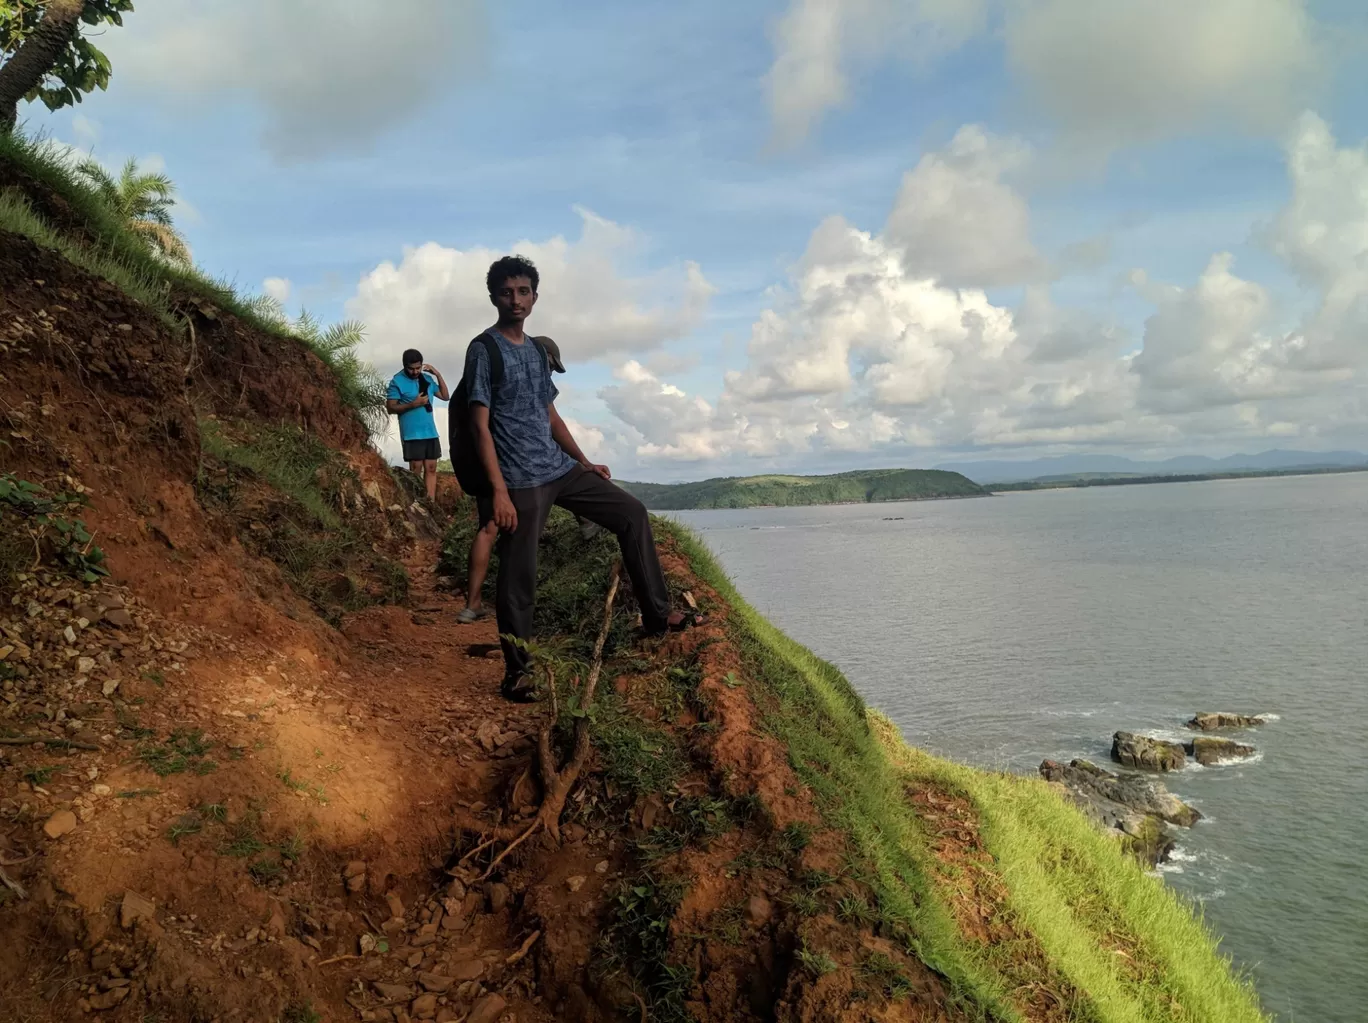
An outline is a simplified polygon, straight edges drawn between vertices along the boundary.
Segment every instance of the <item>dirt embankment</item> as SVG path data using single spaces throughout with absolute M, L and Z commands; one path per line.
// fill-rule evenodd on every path
M 481 843 L 536 816 L 535 735 L 548 710 L 501 702 L 493 624 L 458 627 L 456 596 L 437 587 L 435 531 L 366 442 L 366 430 L 333 390 L 327 368 L 302 345 L 262 334 L 206 303 L 183 303 L 188 327 L 178 335 L 116 291 L 23 240 L 0 233 L 0 471 L 89 499 L 81 515 L 105 552 L 112 578 L 87 585 L 42 559 L 12 553 L 0 613 L 0 862 L 11 885 L 0 890 L 0 1018 L 39 1021 L 94 1017 L 125 1021 L 622 1019 L 951 1020 L 940 978 L 877 930 L 867 891 L 847 868 L 844 840 L 821 826 L 811 792 L 793 775 L 785 748 L 767 733 L 725 626 L 727 610 L 675 554 L 665 558 L 672 585 L 713 610 L 710 626 L 660 642 L 618 644 L 611 652 L 589 770 L 570 795 L 559 844 L 537 837 L 489 870 L 507 842 Z M 263 463 L 285 432 L 323 446 L 300 462 L 312 506 Z M 346 533 L 346 545 L 319 554 L 318 543 Z

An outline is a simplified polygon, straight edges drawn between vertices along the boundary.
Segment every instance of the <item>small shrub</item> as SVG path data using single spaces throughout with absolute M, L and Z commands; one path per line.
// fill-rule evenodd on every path
M 314 1011 L 310 1002 L 292 1002 L 284 1010 L 280 1018 L 280 1023 L 322 1023 L 324 1017 L 319 1013 Z
M 815 980 L 832 972 L 837 969 L 837 963 L 824 953 L 803 947 L 797 951 L 797 957 L 800 963 Z
M 83 494 L 50 490 L 6 472 L 0 472 L 0 524 L 6 537 L 25 536 L 38 563 L 47 563 L 83 582 L 94 583 L 107 574 L 104 551 L 94 544 L 94 539 L 83 520 L 72 515 L 73 509 L 84 507 L 86 500 Z M 3 585 L 23 563 L 7 556 L 6 576 L 0 581 Z
M 670 1023 L 685 1023 L 691 1019 L 686 1007 L 686 1000 L 693 981 L 693 971 L 687 966 L 670 964 L 667 958 L 670 939 L 670 926 L 687 886 L 680 879 L 658 877 L 644 873 L 621 884 L 611 897 L 609 907 L 611 918 L 600 939 L 594 968 L 607 973 L 623 972 L 646 992 L 652 1018 Z

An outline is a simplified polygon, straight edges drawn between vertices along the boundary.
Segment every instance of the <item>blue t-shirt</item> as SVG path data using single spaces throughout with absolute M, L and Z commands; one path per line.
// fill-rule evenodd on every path
M 438 439 L 439 435 L 431 409 L 427 406 L 420 406 L 398 414 L 400 434 L 403 441 Z M 415 400 L 419 395 L 419 379 L 410 377 L 402 371 L 392 378 L 387 390 L 387 398 L 405 403 Z M 422 374 L 428 381 L 429 405 L 437 401 L 438 385 L 430 375 Z
M 521 345 L 511 342 L 492 327 L 487 333 L 495 340 L 503 357 L 504 374 L 492 407 L 491 430 L 501 473 L 508 489 L 532 488 L 552 482 L 573 469 L 576 463 L 556 442 L 551 434 L 549 407 L 559 393 L 538 347 L 527 338 Z M 490 371 L 488 355 L 482 343 L 470 345 L 464 370 L 470 404 L 490 407 Z

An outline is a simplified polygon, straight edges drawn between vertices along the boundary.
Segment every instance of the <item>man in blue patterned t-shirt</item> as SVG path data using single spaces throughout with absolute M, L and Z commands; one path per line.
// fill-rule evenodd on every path
M 536 302 L 540 276 L 532 262 L 512 255 L 496 261 L 488 271 L 487 286 L 499 320 L 488 332 L 498 347 L 504 366 L 497 393 L 492 393 L 489 360 L 484 343 L 473 342 L 467 351 L 465 374 L 476 444 L 493 489 L 491 497 L 479 500 L 481 529 L 492 520 L 500 531 L 496 610 L 499 634 L 525 640 L 532 638 L 539 540 L 552 506 L 560 505 L 616 534 L 647 634 L 659 634 L 698 623 L 698 617 L 671 611 L 669 594 L 657 554 L 647 512 L 639 500 L 611 483 L 609 468 L 588 461 L 553 405 L 558 392 L 541 349 L 524 332 L 525 321 Z M 502 690 L 503 696 L 522 703 L 535 698 L 527 652 L 507 639 L 502 639 L 506 670 Z

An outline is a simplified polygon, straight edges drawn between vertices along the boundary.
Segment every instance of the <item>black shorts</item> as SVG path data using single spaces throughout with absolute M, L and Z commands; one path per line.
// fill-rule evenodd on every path
M 493 495 L 476 495 L 476 503 L 479 529 L 482 529 L 493 520 Z
M 402 442 L 403 458 L 407 462 L 438 461 L 441 457 L 441 446 L 439 438 L 428 438 L 430 439 L 406 440 Z

